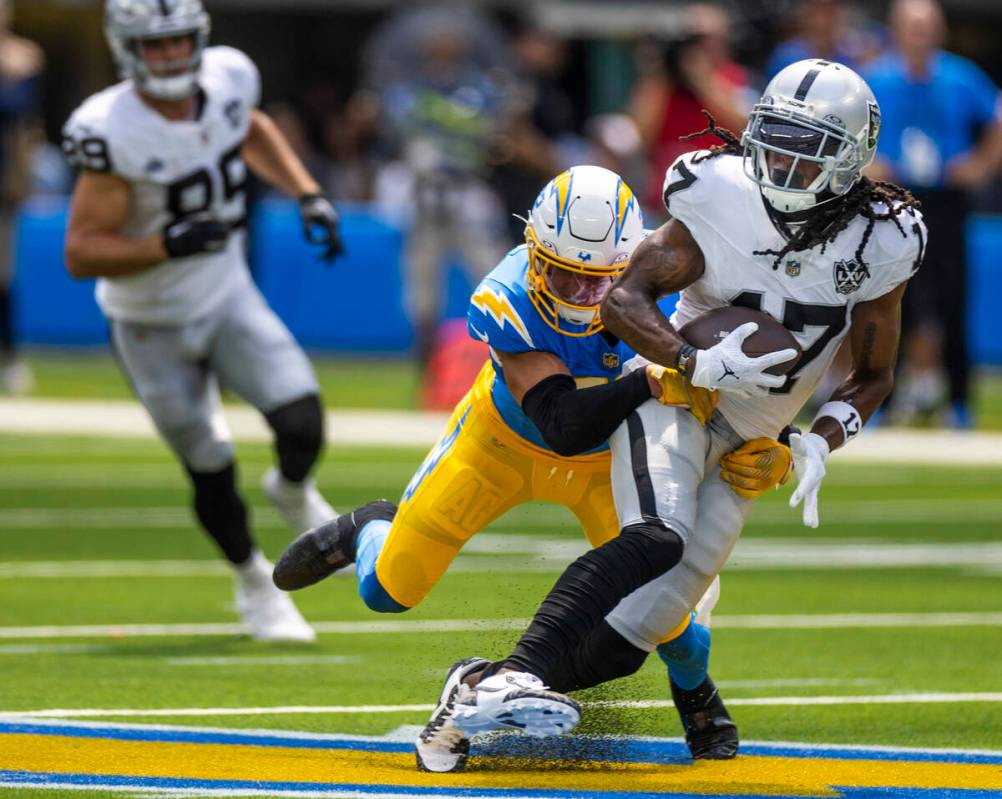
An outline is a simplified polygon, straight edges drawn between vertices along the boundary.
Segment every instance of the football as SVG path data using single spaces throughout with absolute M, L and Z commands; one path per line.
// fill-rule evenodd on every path
M 786 374 L 795 366 L 802 354 L 802 348 L 794 337 L 784 326 L 764 312 L 740 306 L 722 306 L 701 315 L 682 326 L 678 332 L 690 344 L 701 349 L 706 349 L 716 344 L 738 327 L 748 322 L 758 323 L 758 330 L 745 340 L 742 347 L 744 354 L 754 357 L 789 348 L 796 349 L 796 357 L 768 369 L 768 373 L 776 375 Z

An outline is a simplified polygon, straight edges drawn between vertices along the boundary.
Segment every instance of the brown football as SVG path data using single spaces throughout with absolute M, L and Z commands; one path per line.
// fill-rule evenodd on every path
M 795 349 L 797 354 L 794 358 L 770 368 L 766 372 L 776 375 L 786 374 L 796 365 L 802 353 L 802 349 L 796 339 L 784 326 L 764 312 L 740 306 L 724 306 L 704 313 L 681 327 L 678 332 L 690 344 L 701 349 L 712 347 L 739 326 L 748 322 L 758 323 L 758 330 L 744 341 L 742 349 L 745 354 L 753 357 L 790 348 Z

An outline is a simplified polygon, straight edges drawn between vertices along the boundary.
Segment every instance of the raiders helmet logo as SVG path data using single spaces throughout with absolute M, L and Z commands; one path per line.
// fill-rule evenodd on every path
M 853 259 L 839 261 L 834 264 L 834 282 L 837 293 L 844 295 L 848 295 L 859 289 L 865 279 L 870 276 L 867 266 Z
M 881 127 L 881 113 L 877 103 L 870 101 L 868 104 L 868 119 L 867 142 L 867 147 L 871 149 L 875 148 L 878 140 Z
M 616 353 L 608 352 L 603 355 L 603 361 L 605 368 L 612 369 L 619 367 L 620 363 L 620 356 Z

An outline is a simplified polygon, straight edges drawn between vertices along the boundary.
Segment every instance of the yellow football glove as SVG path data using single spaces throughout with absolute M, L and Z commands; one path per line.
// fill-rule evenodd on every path
M 646 367 L 648 378 L 660 386 L 661 394 L 658 401 L 662 404 L 678 407 L 688 408 L 704 427 L 717 406 L 717 391 L 693 386 L 688 378 L 675 369 L 652 364 Z
M 741 447 L 726 455 L 720 461 L 721 477 L 740 496 L 747 499 L 753 499 L 771 489 L 786 484 L 792 472 L 793 462 L 790 448 L 770 438 L 762 437 L 745 442 Z

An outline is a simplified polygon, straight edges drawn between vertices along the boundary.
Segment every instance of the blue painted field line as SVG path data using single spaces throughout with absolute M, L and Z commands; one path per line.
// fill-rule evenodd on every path
M 214 730 L 200 731 L 188 728 L 125 726 L 34 723 L 30 721 L 0 722 L 0 734 L 24 734 L 137 741 L 214 744 L 325 750 L 345 750 L 399 753 L 413 753 L 413 743 L 381 740 L 377 737 L 368 738 L 300 737 Z M 570 737 L 547 739 L 544 744 L 515 735 L 490 739 L 474 744 L 473 754 L 483 756 L 597 760 L 602 761 L 648 763 L 686 762 L 690 759 L 685 745 L 678 741 L 650 739 Z M 741 745 L 741 755 L 811 759 L 874 760 L 889 762 L 931 762 L 1002 765 L 1002 753 L 924 751 L 855 747 L 801 747 L 794 744 L 777 744 L 758 743 Z
M 440 796 L 495 799 L 509 799 L 515 797 L 530 799 L 566 799 L 572 796 L 584 799 L 666 799 L 666 793 L 640 792 L 612 792 L 576 790 L 572 794 L 565 790 L 517 789 L 498 789 L 443 786 L 433 787 L 399 785 L 333 784 L 306 782 L 275 782 L 232 780 L 197 780 L 191 779 L 9 771 L 0 770 L 0 784 L 24 786 L 43 783 L 48 787 L 88 787 L 156 788 L 170 790 L 230 791 L 249 790 L 279 794 L 300 791 L 335 794 L 354 793 L 378 796 L 390 794 L 399 796 L 432 797 Z M 713 794 L 711 799 L 775 799 L 774 795 L 732 794 Z M 964 792 L 963 799 L 1001 799 L 999 793 L 981 795 L 977 792 Z M 709 799 L 708 794 L 671 793 L 672 799 Z M 785 796 L 785 799 L 811 799 L 807 797 Z M 886 795 L 881 799 L 899 799 L 892 795 Z
M 0 721 L 0 734 L 18 734 L 137 741 L 183 743 L 218 744 L 305 749 L 373 751 L 394 753 L 414 751 L 413 743 L 372 740 L 298 738 L 257 734 L 250 735 L 238 733 L 202 732 L 187 730 L 121 728 L 38 724 L 27 722 L 6 723 Z

